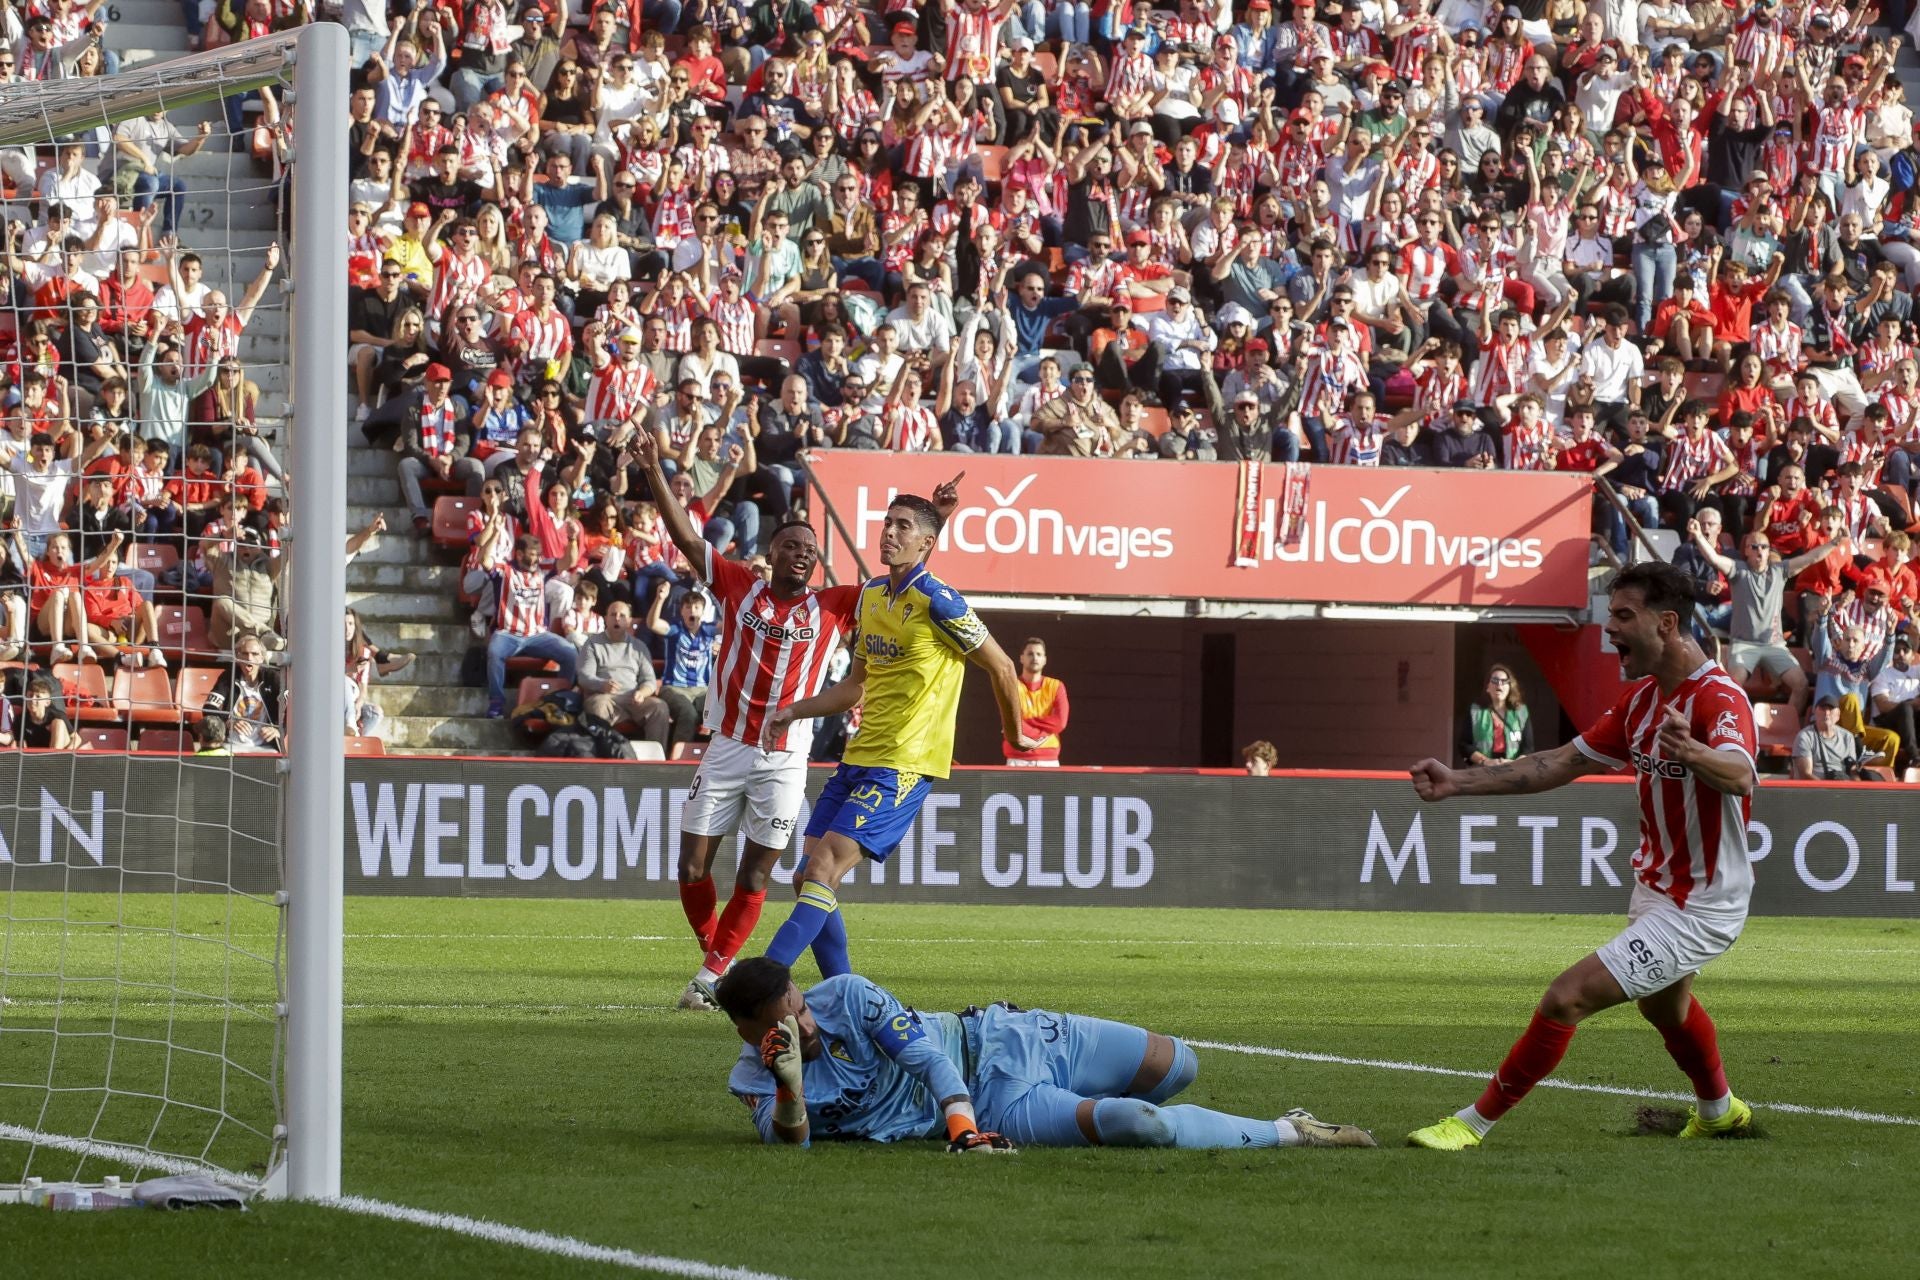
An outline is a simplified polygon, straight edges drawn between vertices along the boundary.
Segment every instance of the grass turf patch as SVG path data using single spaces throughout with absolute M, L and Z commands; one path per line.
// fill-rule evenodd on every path
M 1405 1133 L 1473 1100 L 1478 1080 L 1200 1049 L 1200 1079 L 1180 1100 L 1265 1117 L 1297 1105 L 1375 1130 L 1385 1151 L 1025 1151 L 1016 1161 L 949 1161 L 934 1144 L 763 1150 L 723 1082 L 739 1043 L 722 1019 L 670 1008 L 697 959 L 676 904 L 354 899 L 348 908 L 346 1182 L 349 1192 L 652 1252 L 809 1277 L 971 1276 L 986 1272 L 1249 1275 L 1290 1261 L 1316 1276 L 1569 1275 L 1727 1269 L 1900 1275 L 1920 1244 L 1907 1199 L 1920 1174 L 1920 1129 L 1765 1110 L 1768 1101 L 1920 1117 L 1920 927 L 1902 921 L 1761 919 L 1699 980 L 1736 1092 L 1756 1104 L 1768 1141 L 1684 1144 L 1639 1134 L 1642 1109 L 1672 1110 L 1672 1101 L 1540 1089 L 1472 1153 L 1398 1150 Z M 1551 976 L 1618 929 L 1613 917 L 878 906 L 849 904 L 855 967 L 923 1010 L 994 1000 L 1116 1018 L 1195 1039 L 1484 1071 L 1498 1061 Z M 174 1218 L 0 1211 L 0 1233 L 28 1276 L 124 1271 L 205 1275 L 207 1259 L 233 1259 L 217 1274 L 428 1276 L 585 1274 L 604 1269 L 305 1206 L 262 1205 L 246 1216 Z M 1685 1090 L 1658 1037 L 1627 1008 L 1593 1018 L 1575 1038 L 1559 1079 L 1640 1091 Z M 59 1009 L 63 1031 L 107 1025 L 106 987 L 69 988 Z M 0 1030 L 50 1013 L 29 998 L 0 1011 Z M 140 1002 L 122 1000 L 118 1029 L 153 1027 Z M 21 1123 L 23 1090 L 0 1089 L 0 1119 Z M 196 1006 L 181 1037 L 206 1045 L 207 1011 Z M 0 1142 L 0 1178 L 17 1173 L 21 1147 Z M 785 910 L 772 902 L 756 950 Z

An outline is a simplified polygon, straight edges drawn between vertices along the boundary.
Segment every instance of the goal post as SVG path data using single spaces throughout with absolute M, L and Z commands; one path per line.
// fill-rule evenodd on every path
M 195 108 L 266 86 L 292 94 L 292 143 L 279 215 L 263 215 L 281 182 L 252 167 L 245 144 L 218 127 L 207 148 L 235 155 L 200 167 L 227 177 L 187 183 L 213 211 L 181 234 L 181 247 L 204 257 L 207 284 L 237 293 L 257 271 L 269 237 L 282 245 L 284 261 L 249 325 L 239 360 L 289 398 L 275 452 L 288 473 L 284 491 L 297 516 L 284 536 L 278 605 L 285 636 L 284 755 L 276 757 L 135 754 L 130 734 L 190 728 L 184 698 L 164 704 L 171 726 L 114 696 L 126 751 L 14 752 L 0 760 L 0 1202 L 19 1198 L 31 1181 L 90 1183 L 202 1170 L 252 1196 L 325 1200 L 341 1194 L 344 717 L 342 665 L 346 538 L 348 93 L 349 40 L 338 24 L 315 25 L 99 77 L 0 85 L 0 150 L 51 155 L 55 144 L 153 114 Z M 33 191 L 20 189 L 5 215 L 34 222 Z M 24 340 L 29 306 L 13 312 Z M 213 604 L 187 587 L 186 606 Z
M 347 422 L 347 224 L 349 177 L 347 133 L 349 44 L 345 27 L 321 23 L 298 32 L 295 84 L 300 116 L 309 126 L 296 134 L 291 254 L 294 471 L 299 493 L 296 571 L 288 602 L 293 706 L 307 711 L 291 717 L 285 832 L 288 910 L 287 1195 L 298 1200 L 340 1195 L 343 1085 L 344 777 L 342 626 L 346 605 L 346 478 L 344 433 Z

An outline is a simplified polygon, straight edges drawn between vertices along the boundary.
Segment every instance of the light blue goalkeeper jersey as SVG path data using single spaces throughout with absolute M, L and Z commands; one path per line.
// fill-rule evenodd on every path
M 811 1137 L 818 1139 L 860 1139 L 886 1142 L 946 1135 L 940 1099 L 969 1094 L 962 1066 L 968 1059 L 961 1021 L 953 1014 L 920 1014 L 901 1004 L 892 994 L 858 975 L 832 976 L 807 990 L 805 997 L 827 1049 L 802 1069 Z M 757 1046 L 744 1045 L 729 1078 L 729 1090 L 745 1102 L 764 1141 L 773 1142 L 772 1117 L 777 1082 L 761 1062 Z

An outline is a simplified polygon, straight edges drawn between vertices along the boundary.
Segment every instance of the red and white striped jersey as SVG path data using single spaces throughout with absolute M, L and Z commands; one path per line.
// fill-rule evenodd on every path
M 1731 454 L 1724 440 L 1712 431 L 1703 430 L 1696 436 L 1684 432 L 1668 442 L 1658 483 L 1659 492 L 1672 493 L 1722 470 L 1731 459 Z
M 1905 445 L 1913 440 L 1916 427 L 1920 425 L 1916 420 L 1916 404 L 1914 400 L 1890 384 L 1880 389 L 1878 400 L 1888 411 L 1889 417 L 1887 436 Z
M 931 410 L 914 403 L 900 403 L 884 411 L 882 417 L 887 426 L 889 447 L 899 452 L 927 452 L 940 437 L 937 419 Z
M 1878 507 L 1865 493 L 1857 492 L 1850 498 L 1835 497 L 1833 504 L 1841 509 L 1845 518 L 1845 532 L 1856 544 L 1865 538 L 1876 535 L 1876 530 L 1883 518 Z
M 1806 416 L 1818 426 L 1823 427 L 1836 435 L 1839 431 L 1840 426 L 1836 412 L 1831 400 L 1816 396 L 1813 400 L 1802 400 L 1797 394 L 1787 402 L 1784 412 L 1786 422 L 1791 423 L 1795 418 Z
M 1763 319 L 1753 325 L 1750 331 L 1751 350 L 1761 358 L 1770 373 L 1791 375 L 1804 365 L 1801 328 L 1790 321 L 1778 329 L 1768 320 Z
M 1429 425 L 1449 414 L 1453 406 L 1463 398 L 1467 387 L 1467 378 L 1464 370 L 1456 366 L 1449 372 L 1436 360 L 1414 376 L 1414 406 L 1423 410 L 1423 421 Z
M 722 351 L 735 356 L 752 356 L 755 351 L 755 304 L 743 295 L 731 302 L 718 295 L 709 304 L 709 314 L 718 328 L 718 347 Z
M 1558 442 L 1552 422 L 1543 417 L 1528 425 L 1515 416 L 1505 424 L 1504 429 L 1508 468 L 1517 471 L 1552 471 L 1557 467 Z
M 1376 414 L 1370 421 L 1363 423 L 1357 422 L 1350 416 L 1342 416 L 1327 425 L 1327 440 L 1332 465 L 1378 467 L 1381 448 L 1386 437 L 1385 419 Z
M 1114 57 L 1103 95 L 1110 103 L 1136 98 L 1146 93 L 1153 83 L 1154 73 L 1152 59 L 1144 53 L 1133 55 L 1122 51 Z
M 1913 345 L 1896 337 L 1891 343 L 1883 342 L 1877 337 L 1861 345 L 1856 358 L 1857 367 L 1862 372 L 1884 372 L 1892 370 L 1902 360 L 1914 358 L 1915 353 Z
M 1523 40 L 1517 44 L 1501 41 L 1489 40 L 1484 46 L 1485 72 L 1489 85 L 1501 94 L 1509 93 L 1519 81 L 1525 62 L 1533 52 L 1531 44 Z
M 525 359 L 536 361 L 564 361 L 572 348 L 571 329 L 567 316 L 556 308 L 546 317 L 531 309 L 520 312 L 512 321 L 511 332 Z
M 183 368 L 185 376 L 190 379 L 196 376 L 208 366 L 223 358 L 237 357 L 239 340 L 243 331 L 238 317 L 229 311 L 216 329 L 201 314 L 188 320 L 184 327 L 185 338 Z
M 1109 258 L 1096 259 L 1089 257 L 1075 264 L 1071 270 L 1063 292 L 1078 298 L 1113 296 L 1118 282 L 1118 265 Z
M 1625 187 L 1611 181 L 1599 188 L 1593 199 L 1600 217 L 1602 235 L 1617 239 L 1630 233 L 1633 227 L 1634 199 L 1632 186 Z
M 1733 55 L 1735 62 L 1752 69 L 1755 78 L 1775 72 L 1786 53 L 1789 41 L 1784 31 L 1776 25 L 1762 26 L 1751 18 L 1736 25 Z
M 677 302 L 657 301 L 652 315 L 662 320 L 667 329 L 663 349 L 676 354 L 683 354 L 693 346 L 691 338 L 695 309 L 692 298 L 683 298 Z
M 1254 95 L 1255 85 L 1252 73 L 1237 63 L 1224 68 L 1214 65 L 1202 69 L 1197 81 L 1203 93 L 1223 89 L 1223 97 L 1231 99 L 1243 114 Z
M 1452 246 L 1441 241 L 1429 246 L 1415 242 L 1406 246 L 1401 253 L 1401 273 L 1410 295 L 1416 301 L 1424 302 L 1436 297 L 1445 279 L 1459 271 L 1459 258 Z
M 1394 77 L 1411 85 L 1418 85 L 1423 82 L 1426 59 L 1435 47 L 1440 28 L 1438 22 L 1427 20 L 1419 23 L 1395 39 L 1392 59 L 1390 64 Z
M 1289 190 L 1306 190 L 1323 166 L 1325 159 L 1322 149 L 1312 141 L 1294 141 L 1290 139 L 1276 149 L 1272 162 L 1282 188 Z
M 428 305 L 428 318 L 436 323 L 443 319 L 447 308 L 476 301 L 480 291 L 491 277 L 491 268 L 486 259 L 475 253 L 463 255 L 455 251 L 447 251 L 435 264 L 435 278 Z
M 629 367 L 616 358 L 591 375 L 585 403 L 585 415 L 588 423 L 621 421 L 633 413 L 654 391 L 655 378 L 649 366 L 637 363 Z
M 710 190 L 714 174 L 725 171 L 731 171 L 731 156 L 725 147 L 711 144 L 703 147 L 692 144 L 684 144 L 674 154 L 682 163 L 692 189 L 703 194 Z
M 498 571 L 499 588 L 495 630 L 517 636 L 534 636 L 547 630 L 545 585 L 547 576 L 539 567 L 527 571 L 509 562 Z
M 719 602 L 719 635 L 713 688 L 707 701 L 706 728 L 751 746 L 805 753 L 811 738 L 812 722 L 795 722 L 782 737 L 762 744 L 763 723 L 768 710 L 820 693 L 839 642 L 855 621 L 861 588 L 855 585 L 806 590 L 795 598 L 782 600 L 766 582 L 740 564 L 720 558 L 710 546 L 703 546 L 703 563 L 697 568 Z
M 1660 750 L 1659 733 L 1671 707 L 1686 717 L 1692 737 L 1710 750 L 1735 753 L 1751 766 L 1757 747 L 1753 710 L 1745 693 L 1718 664 L 1708 659 L 1669 694 L 1663 696 L 1655 677 L 1634 682 L 1592 728 L 1575 739 L 1575 748 L 1598 763 L 1635 770 L 1640 810 L 1640 843 L 1632 863 L 1637 880 L 1682 908 L 1744 916 L 1754 883 L 1746 845 L 1751 797 L 1720 793 Z
M 485 529 L 487 519 L 480 510 L 468 510 L 467 515 L 467 533 L 469 549 L 463 563 L 463 571 L 478 570 L 491 550 L 494 563 L 499 564 L 507 561 L 521 531 L 520 521 L 510 515 L 503 515 L 491 545 L 483 542 L 481 536 Z
M 1838 107 L 1829 107 L 1823 104 L 1814 108 L 1815 126 L 1809 145 L 1811 166 L 1816 172 L 1843 175 L 1849 172 L 1855 148 L 1864 140 L 1865 110 L 1856 98 L 1846 98 Z
M 1523 389 L 1533 361 L 1533 337 L 1527 334 L 1508 343 L 1497 336 L 1493 341 L 1483 346 L 1474 367 L 1473 398 L 1481 406 L 1491 406 L 1497 397 L 1518 393 Z
M 991 83 L 999 50 L 999 31 L 1005 15 L 995 13 L 991 6 L 977 11 L 961 6 L 950 8 L 946 15 L 947 33 L 945 79 L 950 82 L 965 74 L 977 85 Z

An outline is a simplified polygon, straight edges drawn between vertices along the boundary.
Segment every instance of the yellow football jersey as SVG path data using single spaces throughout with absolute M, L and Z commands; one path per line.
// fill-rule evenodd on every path
M 844 763 L 940 778 L 950 775 L 957 709 L 966 656 L 984 644 L 990 635 L 964 598 L 921 566 L 896 593 L 884 575 L 864 585 L 857 613 L 853 651 L 865 661 L 867 671 L 860 728 L 843 756 Z

